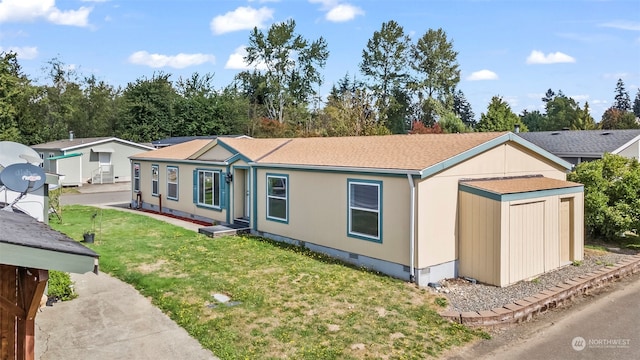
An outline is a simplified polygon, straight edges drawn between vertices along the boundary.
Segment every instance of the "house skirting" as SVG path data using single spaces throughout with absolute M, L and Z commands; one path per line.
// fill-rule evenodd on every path
M 325 254 L 332 257 L 353 265 L 380 272 L 395 278 L 410 281 L 410 270 L 409 266 L 385 260 L 374 258 L 308 242 L 261 231 L 252 230 L 251 234 L 273 240 L 307 248 L 312 251 Z M 419 287 L 426 287 L 429 282 L 434 282 L 449 278 L 457 277 L 457 272 L 458 260 L 428 267 L 415 269 L 416 274 L 415 281 Z
M 211 218 L 206 217 L 197 215 L 191 213 L 173 209 L 165 206 L 162 207 L 161 212 L 159 206 L 154 204 L 147 203 L 143 201 L 139 207 L 139 203 L 135 200 L 131 202 L 131 208 L 135 209 L 139 209 L 155 211 L 164 214 L 168 214 L 187 219 L 191 219 L 204 222 L 216 223 L 220 223 L 220 221 L 217 221 Z

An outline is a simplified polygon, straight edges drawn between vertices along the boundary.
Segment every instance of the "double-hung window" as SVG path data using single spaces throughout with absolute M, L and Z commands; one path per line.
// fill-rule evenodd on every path
M 178 167 L 173 167 L 167 166 L 167 199 L 178 200 L 178 184 L 179 186 L 178 179 Z
M 212 207 L 221 207 L 221 171 L 202 170 L 198 170 L 197 175 L 197 204 L 200 205 Z
M 140 164 L 138 163 L 134 163 L 133 166 L 133 191 L 135 192 L 139 192 L 140 190 Z
M 154 196 L 158 196 L 159 194 L 159 166 L 157 165 L 153 165 L 151 166 L 152 184 L 152 195 Z
M 288 175 L 281 175 L 267 174 L 267 219 L 283 222 L 288 222 Z
M 382 183 L 376 181 L 354 180 L 349 179 L 348 182 L 348 232 L 349 236 L 378 242 L 382 242 L 381 231 L 381 225 Z

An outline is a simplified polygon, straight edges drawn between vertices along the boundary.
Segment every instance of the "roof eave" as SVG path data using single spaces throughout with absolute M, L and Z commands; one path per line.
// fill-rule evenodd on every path
M 350 172 L 393 175 L 405 175 L 420 176 L 420 170 L 404 169 L 372 168 L 339 166 L 307 165 L 299 164 L 260 163 L 250 162 L 249 165 L 256 168 L 280 168 L 285 169 L 308 170 L 318 171 L 341 172 Z

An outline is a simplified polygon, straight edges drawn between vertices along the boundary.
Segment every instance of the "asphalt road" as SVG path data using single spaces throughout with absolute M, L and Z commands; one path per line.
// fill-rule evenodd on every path
M 482 341 L 464 349 L 454 350 L 454 354 L 449 354 L 448 359 L 490 359 L 494 360 L 529 359 L 543 359 L 547 360 L 558 359 L 615 359 L 619 360 L 632 359 L 640 359 L 640 273 L 611 284 L 598 295 L 579 299 L 574 305 L 548 313 L 529 323 L 517 325 L 494 335 L 493 339 Z
M 119 191 L 97 192 L 74 194 L 65 194 L 60 197 L 60 201 L 61 205 L 91 205 L 121 203 L 129 203 L 131 200 L 131 191 L 126 190 L 124 191 Z

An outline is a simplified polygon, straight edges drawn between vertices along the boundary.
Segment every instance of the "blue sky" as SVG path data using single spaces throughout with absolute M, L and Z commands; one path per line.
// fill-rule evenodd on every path
M 486 110 L 491 98 L 497 95 L 505 99 L 518 114 L 524 109 L 543 110 L 542 97 L 547 89 L 560 90 L 583 105 L 588 100 L 594 120 L 600 121 L 602 113 L 613 103 L 616 80 L 622 77 L 632 100 L 640 86 L 640 0 L 513 0 L 509 1 L 371 0 L 62 0 L 0 0 L 0 51 L 14 50 L 18 53 L 23 70 L 33 78 L 43 79 L 46 62 L 55 57 L 84 75 L 93 74 L 111 84 L 121 86 L 160 71 L 173 74 L 171 80 L 189 76 L 194 72 L 214 74 L 214 87 L 221 88 L 229 84 L 236 73 L 247 68 L 242 60 L 243 47 L 248 43 L 250 31 L 256 26 L 266 32 L 271 24 L 291 19 L 296 21 L 296 32 L 309 40 L 325 37 L 330 54 L 326 67 L 322 71 L 325 83 L 321 91 L 326 95 L 331 85 L 347 74 L 363 79 L 358 69 L 366 43 L 385 21 L 395 20 L 414 41 L 430 29 L 443 28 L 458 54 L 462 80 L 458 86 L 470 102 L 477 118 Z

